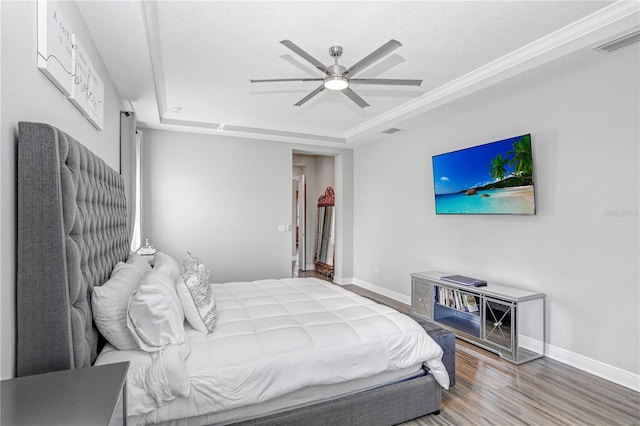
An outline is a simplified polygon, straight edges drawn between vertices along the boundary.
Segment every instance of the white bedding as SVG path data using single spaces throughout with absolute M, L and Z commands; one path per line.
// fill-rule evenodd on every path
M 128 383 L 128 415 L 135 416 L 144 423 L 167 421 L 256 404 L 311 386 L 325 385 L 367 377 L 389 370 L 397 370 L 425 363 L 441 386 L 448 389 L 449 377 L 441 361 L 442 350 L 419 325 L 405 315 L 329 283 L 311 278 L 297 279 L 267 280 L 212 285 L 217 307 L 217 318 L 214 333 L 207 335 L 186 326 L 186 348 L 191 350 L 184 363 L 178 356 L 155 357 L 154 364 L 164 359 L 165 365 L 154 365 L 150 355 L 141 351 L 118 351 L 109 346 L 99 355 L 96 365 L 131 360 Z M 169 388 L 179 390 L 172 401 L 159 404 L 145 394 L 150 391 L 166 397 Z M 187 376 L 182 383 L 174 370 L 186 367 Z M 151 368 L 164 376 L 164 382 L 155 378 L 149 373 Z M 180 396 L 187 384 L 188 397 Z

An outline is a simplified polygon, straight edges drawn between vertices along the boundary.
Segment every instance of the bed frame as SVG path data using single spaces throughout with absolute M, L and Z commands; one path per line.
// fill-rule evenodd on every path
M 19 127 L 18 147 L 17 254 L 17 375 L 22 376 L 91 365 L 95 361 L 98 350 L 98 333 L 93 323 L 90 297 L 94 286 L 104 284 L 117 261 L 126 260 L 129 250 L 129 239 L 126 220 L 126 199 L 122 177 L 85 147 L 64 133 L 46 124 L 20 122 Z
M 88 366 L 94 362 L 100 347 L 99 333 L 93 323 L 90 299 L 93 287 L 105 283 L 115 263 L 126 259 L 129 253 L 129 233 L 127 227 L 127 206 L 122 177 L 85 147 L 63 132 L 47 124 L 20 122 L 18 144 L 17 319 L 17 376 Z M 391 385 L 239 423 L 249 425 L 309 425 L 348 424 L 352 425 L 395 424 L 440 410 L 441 402 L 441 388 L 430 373 L 420 377 Z

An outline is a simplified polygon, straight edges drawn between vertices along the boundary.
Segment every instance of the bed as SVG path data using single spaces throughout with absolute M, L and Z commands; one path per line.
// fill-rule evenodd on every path
M 17 369 L 18 376 L 127 360 L 131 362 L 128 397 L 130 424 L 395 424 L 440 410 L 441 389 L 447 387 L 453 372 L 442 370 L 442 350 L 424 331 L 422 327 L 403 314 L 318 279 L 290 279 L 208 285 L 206 269 L 194 258 L 183 263 L 165 254 L 167 268 L 155 265 L 151 271 L 129 252 L 126 199 L 122 177 L 69 135 L 47 124 L 19 123 L 18 152 Z M 96 302 L 120 274 L 138 267 L 135 291 L 128 299 L 127 323 L 139 347 L 117 350 L 110 330 L 102 328 L 103 314 Z M 206 283 L 215 305 L 209 316 L 184 304 L 185 286 L 192 279 Z M 176 320 L 149 301 L 162 296 L 174 298 L 177 292 L 180 308 L 175 314 Z M 143 394 L 155 379 L 154 407 L 144 403 Z M 171 323 L 155 335 L 144 323 L 155 321 Z M 230 383 L 220 381 L 228 375 Z

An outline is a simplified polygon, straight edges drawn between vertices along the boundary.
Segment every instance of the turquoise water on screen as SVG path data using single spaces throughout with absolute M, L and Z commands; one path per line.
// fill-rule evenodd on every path
M 520 195 L 503 195 L 511 191 L 507 187 L 506 189 L 484 190 L 477 191 L 477 195 L 465 195 L 464 193 L 441 195 L 436 195 L 436 213 L 441 214 L 517 214 L 530 215 L 535 214 L 535 208 L 534 201 L 531 197 L 527 197 Z M 489 196 L 481 196 L 485 194 Z

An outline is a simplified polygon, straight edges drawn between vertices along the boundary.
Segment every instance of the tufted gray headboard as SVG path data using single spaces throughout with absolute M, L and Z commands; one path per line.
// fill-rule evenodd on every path
M 129 252 L 126 201 L 122 176 L 85 147 L 63 132 L 47 124 L 20 122 L 18 135 L 17 214 L 17 372 L 19 376 L 87 366 L 95 361 L 98 348 L 98 333 L 92 321 L 91 294 L 94 286 L 103 284 L 108 278 L 113 267 L 118 261 L 125 260 Z

